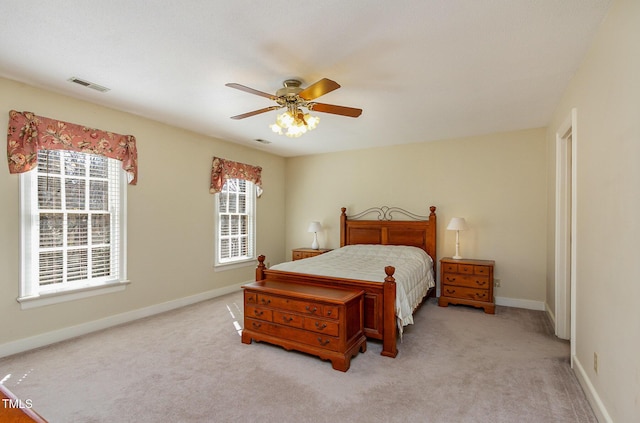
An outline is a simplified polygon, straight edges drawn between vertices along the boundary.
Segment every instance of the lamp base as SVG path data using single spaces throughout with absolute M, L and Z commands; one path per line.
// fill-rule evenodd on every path
M 454 259 L 459 260 L 463 258 L 464 257 L 457 255 L 455 255 L 451 258 Z
M 317 239 L 317 233 L 314 233 L 314 239 L 311 248 L 315 250 L 317 250 L 319 249 L 319 245 Z

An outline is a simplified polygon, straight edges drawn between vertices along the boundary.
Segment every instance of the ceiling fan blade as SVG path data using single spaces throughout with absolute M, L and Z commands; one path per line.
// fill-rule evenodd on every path
M 312 103 L 310 109 L 314 111 L 334 114 L 346 116 L 355 118 L 360 116 L 362 112 L 362 109 L 321 103 Z
M 253 116 L 259 114 L 267 112 L 281 108 L 281 106 L 271 106 L 269 107 L 242 114 L 234 116 L 230 118 L 236 120 L 242 119 Z
M 234 83 L 227 83 L 226 86 L 229 87 L 237 89 L 245 92 L 257 95 L 268 98 L 274 101 L 277 97 L 271 94 L 257 90 L 240 84 Z
M 328 93 L 340 87 L 340 85 L 334 81 L 326 78 L 324 78 L 306 88 L 298 94 L 302 99 L 309 101 L 319 97 Z

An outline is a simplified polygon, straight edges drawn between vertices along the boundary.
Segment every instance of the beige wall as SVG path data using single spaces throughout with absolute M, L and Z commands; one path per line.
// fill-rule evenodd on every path
M 558 106 L 548 130 L 549 151 L 553 151 L 556 130 L 573 108 L 577 109 L 577 143 L 578 151 L 577 174 L 577 267 L 575 355 L 576 370 L 602 421 L 637 422 L 640 415 L 640 309 L 640 267 L 638 263 L 640 192 L 640 3 L 636 0 L 615 0 L 585 59 Z M 595 373 L 593 366 L 594 352 L 599 354 L 599 372 Z M 554 187 L 550 176 L 549 190 L 553 193 Z
M 546 149 L 544 128 L 459 139 L 292 158 L 286 161 L 287 260 L 293 247 L 310 247 L 312 235 L 306 232 L 310 220 L 319 220 L 325 228 L 319 236 L 320 247 L 339 247 L 339 222 L 340 208 L 345 205 L 352 214 L 372 207 L 397 206 L 417 214 L 428 215 L 430 205 L 437 206 L 438 224 L 438 257 L 451 256 L 455 251 L 455 233 L 444 229 L 453 216 L 465 217 L 471 229 L 460 234 L 461 255 L 470 258 L 494 259 L 496 263 L 496 277 L 501 279 L 501 287 L 496 289 L 496 296 L 534 302 L 537 307 L 545 303 L 546 223 Z
M 9 174 L 6 164 L 0 167 L 0 300 L 0 321 L 7 323 L 0 332 L 0 344 L 89 322 L 238 284 L 254 278 L 254 265 L 231 271 L 213 272 L 214 196 L 208 192 L 211 160 L 214 155 L 262 166 L 265 192 L 258 202 L 258 250 L 277 260 L 284 259 L 284 159 L 252 149 L 199 135 L 156 122 L 73 99 L 0 78 L 0 127 L 7 128 L 9 109 L 32 111 L 37 114 L 124 134 L 131 134 L 137 137 L 139 157 L 139 185 L 128 187 L 128 275 L 132 285 L 121 292 L 22 311 L 16 299 L 19 293 L 19 189 L 18 176 Z

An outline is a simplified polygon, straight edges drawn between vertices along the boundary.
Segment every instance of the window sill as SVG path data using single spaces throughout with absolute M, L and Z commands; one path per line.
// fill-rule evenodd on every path
M 121 291 L 131 282 L 127 281 L 119 281 L 93 286 L 85 287 L 57 292 L 44 293 L 37 295 L 25 297 L 18 297 L 17 300 L 20 304 L 22 310 L 45 306 L 79 299 Z
M 253 266 L 257 266 L 257 258 L 247 259 L 242 261 L 238 261 L 230 263 L 218 264 L 214 265 L 214 272 L 224 271 Z

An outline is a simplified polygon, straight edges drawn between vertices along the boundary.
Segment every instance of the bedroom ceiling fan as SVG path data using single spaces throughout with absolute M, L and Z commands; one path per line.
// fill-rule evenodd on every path
M 316 116 L 312 116 L 309 112 L 313 111 L 333 114 L 356 118 L 361 115 L 362 109 L 315 102 L 313 100 L 341 87 L 337 82 L 324 78 L 305 88 L 301 88 L 302 82 L 297 79 L 288 79 L 283 82 L 283 88 L 278 89 L 275 95 L 264 92 L 235 83 L 227 83 L 226 86 L 267 98 L 276 102 L 276 105 L 260 109 L 231 117 L 231 119 L 239 120 L 259 114 L 283 108 L 288 109 L 283 113 L 278 115 L 275 123 L 269 126 L 275 133 L 282 134 L 291 137 L 298 137 L 317 126 L 320 119 Z M 306 108 L 308 112 L 301 110 Z

